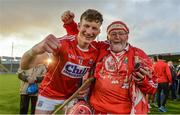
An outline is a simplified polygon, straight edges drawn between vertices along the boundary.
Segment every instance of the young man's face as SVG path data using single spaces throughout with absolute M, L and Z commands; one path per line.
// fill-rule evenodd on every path
M 87 21 L 83 19 L 82 20 L 78 25 L 79 33 L 79 39 L 81 39 L 81 41 L 85 42 L 83 43 L 88 43 L 88 44 L 92 42 L 94 39 L 95 41 L 95 39 L 100 32 L 100 28 L 101 24 L 99 23 L 93 22 L 95 21 L 91 22 Z

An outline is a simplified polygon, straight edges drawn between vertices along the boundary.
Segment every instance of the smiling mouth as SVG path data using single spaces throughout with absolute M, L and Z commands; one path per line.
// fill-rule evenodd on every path
M 91 40 L 95 38 L 95 35 L 92 35 L 83 33 L 83 37 L 84 36 L 86 40 Z
M 87 40 L 95 39 L 94 38 L 94 36 L 85 36 Z

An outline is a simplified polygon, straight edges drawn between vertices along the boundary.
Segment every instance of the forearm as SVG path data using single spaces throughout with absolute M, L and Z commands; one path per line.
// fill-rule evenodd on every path
M 57 52 L 59 48 L 59 40 L 53 35 L 51 34 L 49 35 L 43 40 L 39 43 L 37 44 L 29 50 L 22 56 L 21 63 L 20 65 L 21 69 L 25 70 L 33 67 L 39 64 L 43 64 L 43 60 L 42 60 L 44 55 L 46 55 L 46 52 L 51 53 L 57 53 Z
M 143 93 L 150 94 L 154 94 L 155 93 L 157 88 L 157 84 L 151 80 L 148 80 L 147 76 L 141 83 L 137 83 L 138 86 Z
M 32 49 L 31 49 L 27 51 L 27 53 L 26 51 L 22 57 L 20 65 L 21 69 L 26 70 L 33 67 L 33 63 L 36 57 L 35 53 L 34 55 Z

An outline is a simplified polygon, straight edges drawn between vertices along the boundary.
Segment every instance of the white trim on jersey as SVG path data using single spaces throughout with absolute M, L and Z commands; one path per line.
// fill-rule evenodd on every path
M 89 51 L 89 47 L 88 49 L 82 49 L 77 43 L 77 48 L 82 51 L 84 52 L 88 52 Z
M 95 49 L 97 49 L 94 45 L 90 43 L 90 46 Z
M 67 39 L 74 40 L 75 40 L 76 36 L 77 35 L 66 35 L 57 39 L 59 40 L 59 41 Z

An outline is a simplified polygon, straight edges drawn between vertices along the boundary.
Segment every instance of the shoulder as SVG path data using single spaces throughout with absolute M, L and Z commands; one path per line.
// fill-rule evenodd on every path
M 107 47 L 109 47 L 109 41 L 105 40 L 107 41 L 94 41 L 90 44 L 92 45 L 96 48 L 99 49 L 103 48 L 103 49 Z
M 142 49 L 141 49 L 137 47 L 131 46 L 129 47 L 131 47 L 137 52 L 146 54 L 145 53 Z
M 59 45 L 64 48 L 68 48 L 66 47 L 71 46 L 76 42 L 76 35 L 66 35 L 57 39 L 59 40 Z
M 150 58 L 142 49 L 135 47 L 130 46 L 130 49 L 133 49 L 135 53 L 135 56 L 139 57 L 143 62 L 149 65 L 152 65 L 152 60 Z
M 103 46 L 109 46 L 110 44 L 111 43 L 107 40 L 103 41 L 100 41 L 97 43 Z

